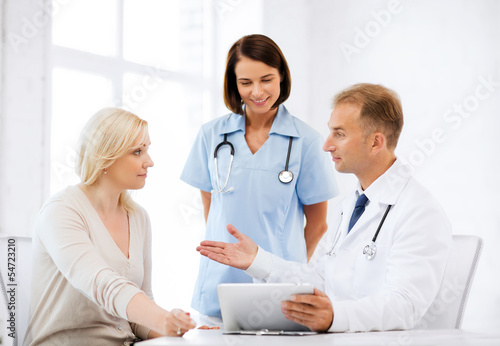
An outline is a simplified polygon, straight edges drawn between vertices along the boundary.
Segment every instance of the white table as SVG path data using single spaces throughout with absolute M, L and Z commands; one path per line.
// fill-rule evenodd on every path
M 311 345 L 318 346 L 322 345 L 381 346 L 425 346 L 429 345 L 440 346 L 458 346 L 463 345 L 500 346 L 500 331 L 494 332 L 476 332 L 452 329 L 450 330 L 418 330 L 362 333 L 334 333 L 300 336 L 272 336 L 224 335 L 221 330 L 191 330 L 182 337 L 166 337 L 140 342 L 137 346 L 158 345 L 204 345 L 211 346 L 216 345 L 239 346 L 253 345 L 264 346 L 268 345 L 277 346 Z

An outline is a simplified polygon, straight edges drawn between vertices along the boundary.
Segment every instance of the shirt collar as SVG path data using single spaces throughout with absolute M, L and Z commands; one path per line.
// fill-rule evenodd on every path
M 295 126 L 292 115 L 288 111 L 284 105 L 280 105 L 277 113 L 270 130 L 270 134 L 274 133 L 285 136 L 292 137 L 299 137 L 299 134 Z M 232 133 L 237 131 L 241 131 L 245 132 L 245 117 L 238 114 L 230 113 L 226 118 L 220 128 L 219 134 Z
M 358 186 L 355 191 L 355 200 L 356 202 L 360 195 L 365 194 L 368 199 L 366 206 L 368 206 L 369 205 L 371 201 L 367 194 L 362 189 L 358 180 Z
M 222 123 L 222 124 L 219 129 L 219 134 L 227 134 L 232 133 L 237 131 L 241 131 L 245 132 L 245 117 L 239 114 L 231 113 L 226 116 Z
M 271 127 L 270 134 L 274 133 L 285 136 L 292 137 L 299 137 L 299 135 L 296 128 L 292 117 L 284 105 L 280 105 L 276 116 Z
M 411 175 L 411 167 L 402 163 L 400 159 L 396 159 L 392 166 L 378 178 L 364 191 L 363 191 L 358 180 L 357 187 L 355 193 L 357 198 L 361 193 L 365 193 L 368 199 L 372 202 L 378 201 L 376 202 L 388 205 L 395 205 L 401 193 L 407 184 Z

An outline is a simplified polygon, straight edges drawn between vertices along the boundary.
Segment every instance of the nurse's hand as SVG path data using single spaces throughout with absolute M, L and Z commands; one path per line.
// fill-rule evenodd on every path
M 313 331 L 322 332 L 328 331 L 333 321 L 333 308 L 330 300 L 325 293 L 315 288 L 314 291 L 314 295 L 309 294 L 295 295 L 291 297 L 290 301 L 283 301 L 281 305 L 284 314 L 286 318 L 293 321 L 306 326 Z
M 228 243 L 206 240 L 201 242 L 200 245 L 195 249 L 200 252 L 200 254 L 209 258 L 210 259 L 220 263 L 240 269 L 245 270 L 251 265 L 256 256 L 258 249 L 256 243 L 247 236 L 241 233 L 233 226 L 229 224 L 227 227 L 228 232 L 238 240 L 238 243 Z

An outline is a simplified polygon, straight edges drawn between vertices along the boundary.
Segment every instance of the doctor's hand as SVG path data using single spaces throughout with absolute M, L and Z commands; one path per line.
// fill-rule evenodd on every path
M 251 265 L 256 256 L 258 249 L 256 243 L 247 236 L 241 233 L 233 226 L 229 224 L 227 227 L 228 232 L 238 240 L 238 243 L 228 243 L 206 240 L 201 242 L 200 245 L 195 249 L 200 252 L 200 254 L 209 258 L 210 259 L 220 263 L 240 269 L 245 270 Z
M 290 320 L 306 326 L 313 331 L 320 332 L 327 332 L 333 321 L 333 310 L 330 299 L 328 297 L 325 293 L 315 288 L 314 291 L 314 295 L 309 294 L 295 295 L 291 297 L 290 301 L 283 301 L 281 305 L 285 317 Z

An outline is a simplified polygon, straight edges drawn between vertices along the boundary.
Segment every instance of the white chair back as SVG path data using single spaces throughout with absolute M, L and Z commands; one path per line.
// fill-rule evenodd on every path
M 424 316 L 416 328 L 437 329 L 460 329 L 468 296 L 478 263 L 483 243 L 480 237 L 469 235 L 453 235 L 453 242 L 443 280 L 437 296 Z
M 0 309 L 0 324 L 2 341 L 1 345 L 22 345 L 29 320 L 29 308 L 31 289 L 31 269 L 32 265 L 31 260 L 31 238 L 27 237 L 11 236 L 0 236 L 0 271 L 1 275 L 0 284 L 0 300 L 1 304 Z

